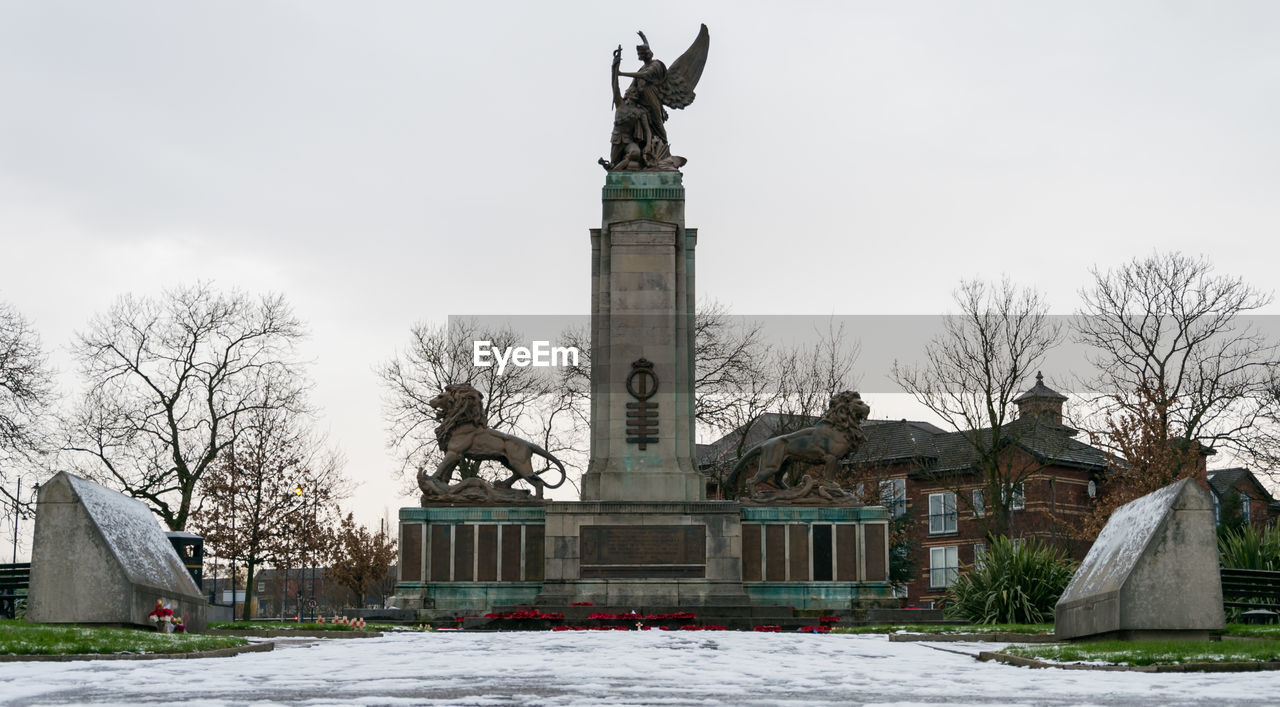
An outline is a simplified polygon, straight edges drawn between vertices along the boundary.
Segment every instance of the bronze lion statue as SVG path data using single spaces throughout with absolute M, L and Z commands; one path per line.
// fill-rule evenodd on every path
M 444 455 L 434 474 L 427 476 L 425 470 L 419 472 L 419 484 L 425 493 L 441 493 L 449 490 L 455 468 L 465 459 L 484 461 L 498 461 L 514 473 L 508 478 L 496 484 L 496 488 L 510 489 L 516 481 L 525 481 L 534 487 L 537 498 L 541 499 L 545 488 L 555 489 L 563 484 L 567 476 L 564 465 L 554 456 L 536 444 L 489 428 L 482 406 L 483 395 L 470 384 L 449 384 L 443 392 L 431 399 L 428 403 L 436 412 L 437 425 L 435 432 L 439 446 Z M 550 484 L 542 480 L 540 472 L 534 473 L 532 459 L 535 454 L 545 458 L 559 469 L 561 476 L 556 483 Z
M 758 458 L 758 470 L 747 482 L 742 491 L 749 495 L 760 484 L 768 482 L 779 488 L 787 488 L 783 476 L 790 461 L 824 465 L 823 476 L 825 481 L 834 482 L 840 460 L 866 441 L 860 427 L 870 414 L 870 409 L 857 392 L 845 391 L 834 396 L 820 421 L 812 426 L 792 433 L 770 438 L 747 451 L 734 467 L 725 483 L 726 492 L 738 495 L 743 472 Z

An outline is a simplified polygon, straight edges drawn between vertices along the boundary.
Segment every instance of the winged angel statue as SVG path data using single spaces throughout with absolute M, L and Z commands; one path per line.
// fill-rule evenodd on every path
M 608 171 L 676 171 L 687 162 L 684 158 L 671 155 L 665 124 L 668 115 L 664 108 L 682 109 L 691 104 L 695 97 L 694 90 L 702 74 L 709 48 L 709 33 L 704 23 L 692 45 L 669 67 L 655 58 L 642 31 L 638 33 L 643 43 L 637 46 L 637 54 L 642 66 L 634 73 L 620 71 L 622 46 L 614 50 L 612 68 L 612 87 L 615 112 L 610 158 L 598 161 Z M 633 78 L 625 93 L 619 89 L 619 77 Z

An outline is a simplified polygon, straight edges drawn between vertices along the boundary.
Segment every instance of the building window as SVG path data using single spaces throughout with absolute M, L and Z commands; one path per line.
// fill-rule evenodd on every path
M 985 565 L 987 549 L 985 543 L 979 542 L 973 545 L 974 558 L 973 563 L 975 568 L 981 569 Z
M 985 516 L 985 489 L 974 489 L 972 493 L 972 501 L 974 516 L 980 518 Z
M 1017 551 L 1021 549 L 1023 544 L 1024 540 L 1023 538 L 1013 538 L 1012 543 L 1014 550 Z
M 894 598 L 900 599 L 904 599 L 908 598 L 908 585 L 894 585 L 892 589 Z
M 1251 522 L 1251 498 L 1246 494 L 1242 493 L 1240 494 L 1241 508 L 1241 519 L 1247 524 Z
M 1025 510 L 1025 493 L 1024 486 L 1022 482 L 1009 485 L 1010 494 L 1008 501 L 1009 511 Z
M 1220 515 L 1221 513 L 1220 504 L 1220 499 L 1217 493 L 1215 492 L 1211 494 L 1213 505 L 1215 523 L 1220 525 L 1221 521 Z
M 905 484 L 905 479 L 892 479 L 879 482 L 879 489 L 882 504 L 890 511 L 891 517 L 898 517 L 905 514 L 907 502 Z
M 955 580 L 958 575 L 958 559 L 957 546 L 946 546 L 942 547 L 935 547 L 930 549 L 930 588 L 944 588 L 950 586 Z
M 954 493 L 929 494 L 929 534 L 953 533 L 957 531 L 956 498 Z
M 257 585 L 257 592 L 260 594 L 265 592 L 265 582 L 258 582 Z

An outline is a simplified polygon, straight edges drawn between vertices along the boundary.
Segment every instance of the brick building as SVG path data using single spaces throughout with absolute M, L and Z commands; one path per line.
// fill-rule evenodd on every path
M 1232 468 L 1208 471 L 1208 480 L 1214 503 L 1215 519 L 1221 524 L 1224 520 L 1224 514 L 1236 514 L 1244 522 L 1261 529 L 1273 524 L 1280 515 L 1280 504 L 1249 468 Z

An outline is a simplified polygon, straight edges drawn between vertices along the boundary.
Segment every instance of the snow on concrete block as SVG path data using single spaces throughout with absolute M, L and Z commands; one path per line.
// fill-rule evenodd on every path
M 27 615 L 30 621 L 52 623 L 87 623 L 153 625 L 147 617 L 160 599 L 178 615 L 184 616 L 189 631 L 202 631 L 205 627 L 206 602 L 157 519 L 143 503 L 63 471 L 41 486 L 38 498 Z
M 1113 513 L 1055 607 L 1055 634 L 1062 639 L 1090 638 L 1207 637 L 1208 632 L 1225 627 L 1212 501 L 1208 491 L 1190 479 L 1183 479 L 1122 506 Z

